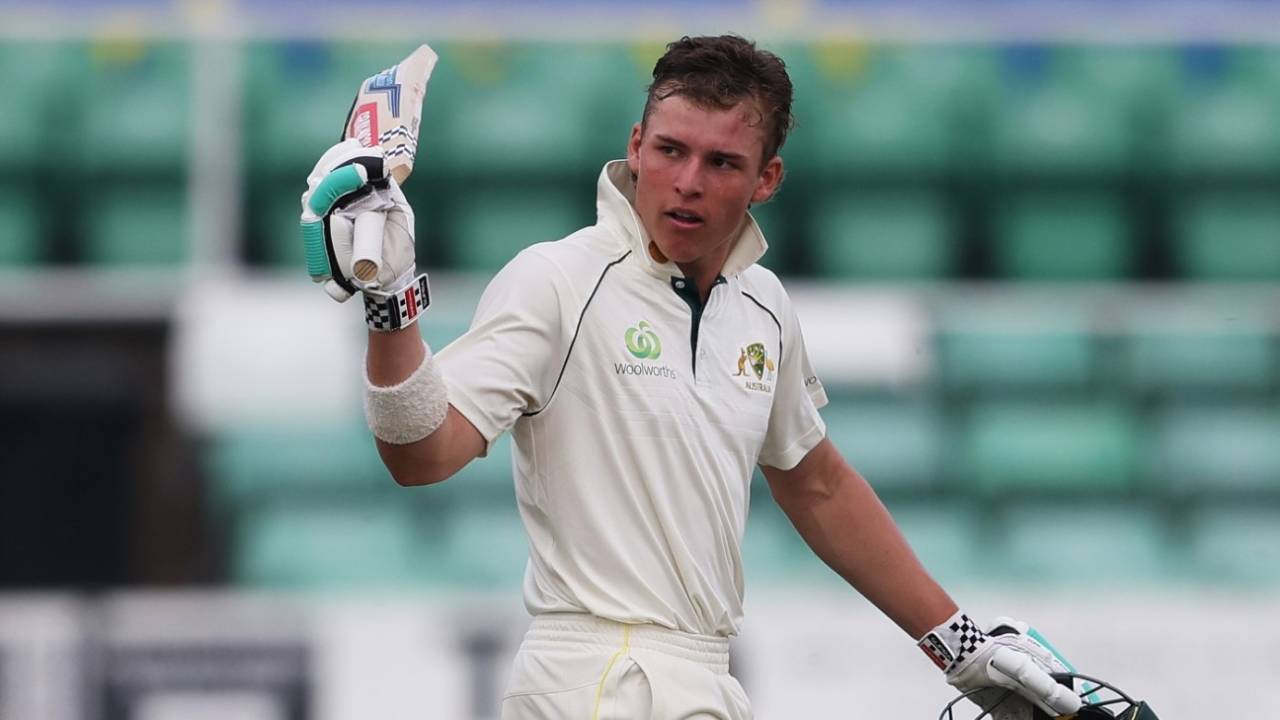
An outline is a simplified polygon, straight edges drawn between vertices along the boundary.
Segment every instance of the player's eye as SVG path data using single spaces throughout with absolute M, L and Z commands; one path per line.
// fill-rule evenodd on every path
M 664 155 L 668 157 L 675 157 L 679 152 L 677 148 L 671 145 L 659 145 L 659 151 Z

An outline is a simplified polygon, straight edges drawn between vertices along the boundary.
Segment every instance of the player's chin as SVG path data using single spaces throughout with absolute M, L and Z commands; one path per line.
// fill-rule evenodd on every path
M 697 260 L 703 255 L 702 244 L 695 239 L 684 237 L 672 238 L 668 237 L 660 239 L 655 239 L 655 243 L 660 251 L 667 260 L 679 264 L 691 263 Z

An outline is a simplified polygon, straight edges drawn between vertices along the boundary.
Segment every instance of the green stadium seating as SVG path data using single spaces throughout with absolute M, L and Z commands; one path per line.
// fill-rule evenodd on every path
M 944 468 L 945 426 L 943 415 L 937 406 L 926 400 L 863 399 L 836 395 L 821 413 L 827 425 L 827 436 L 849 462 L 856 469 L 880 492 L 917 492 L 939 485 Z
M 1208 580 L 1260 585 L 1273 585 L 1280 581 L 1280 509 L 1267 506 L 1244 507 L 1222 506 L 1206 506 L 1196 510 L 1191 521 L 1191 563 L 1198 576 Z
M 758 496 L 753 497 L 742 545 L 744 572 L 747 587 L 752 587 L 756 582 L 775 583 L 794 579 L 796 569 L 794 559 L 806 549 L 802 540 L 791 525 L 789 521 L 769 495 L 765 488 Z
M 1280 201 L 1272 194 L 1215 194 L 1187 199 L 1179 203 L 1176 217 L 1177 229 L 1174 251 L 1179 272 L 1184 277 L 1196 280 L 1280 280 Z
M 1226 83 L 1210 87 L 1190 86 L 1178 97 L 1172 112 L 1170 140 L 1170 162 L 1174 171 L 1181 176 L 1220 177 L 1280 172 L 1280 105 L 1271 94 L 1259 92 L 1254 88 L 1242 83 Z
M 1135 419 L 1126 406 L 1109 402 L 993 401 L 975 403 L 968 415 L 959 447 L 966 477 L 965 486 L 984 494 L 1001 497 L 1011 494 L 1057 493 L 1117 493 L 1127 491 L 1133 484 L 1137 467 L 1140 437 Z
M 415 534 L 409 505 L 398 500 L 318 503 L 306 498 L 291 498 L 276 503 L 260 504 L 246 509 L 237 519 L 230 572 L 236 582 L 245 585 L 278 588 L 313 589 L 349 589 L 404 586 L 412 581 L 414 562 L 419 555 L 436 555 L 422 546 Z
M 542 188 L 476 189 L 464 193 L 452 203 L 447 235 L 453 267 L 464 270 L 492 272 L 502 267 L 524 248 L 539 242 L 558 239 L 594 222 L 595 218 L 581 208 L 582 189 Z
M 179 174 L 186 165 L 192 114 L 190 110 L 190 66 L 187 45 L 170 42 L 147 44 L 140 43 L 127 45 L 108 43 L 89 46 L 89 74 L 86 78 L 82 130 L 86 167 L 92 172 L 114 176 L 159 173 L 167 177 Z
M 38 263 L 46 258 L 47 250 L 44 233 L 45 221 L 37 192 L 17 184 L 1 183 L 0 188 L 0 267 L 28 265 Z
M 950 218 L 946 207 L 935 194 L 924 192 L 887 193 L 864 193 L 855 191 L 846 194 L 833 192 L 823 195 L 813 213 L 812 248 L 814 267 L 822 275 L 854 278 L 915 279 L 939 278 L 946 275 L 951 267 L 954 246 Z
M 909 173 L 938 172 L 949 166 L 951 152 L 946 97 L 879 66 L 879 58 L 888 51 L 878 48 L 858 52 L 830 46 L 818 46 L 809 50 L 816 56 L 810 61 L 817 71 L 808 77 L 810 87 L 806 102 L 797 105 L 798 113 L 808 107 L 806 127 L 797 135 L 796 149 L 802 164 L 835 175 L 897 171 Z
M 441 49 L 441 61 L 433 78 L 424 112 L 424 148 L 435 169 L 455 175 L 472 176 L 515 175 L 528 178 L 589 173 L 593 176 L 605 159 L 624 157 L 626 140 L 632 123 L 640 118 L 644 86 L 627 51 L 621 46 L 562 43 L 495 44 L 459 43 Z
M 341 137 L 344 120 L 361 81 L 381 68 L 395 63 L 402 57 L 393 52 L 390 59 L 370 66 L 339 62 L 342 45 L 317 42 L 269 42 L 253 42 L 246 47 L 244 79 L 246 94 L 244 113 L 244 133 L 248 174 L 287 178 L 294 183 L 302 183 L 318 157 Z
M 1175 557 L 1168 547 L 1167 533 L 1160 513 L 1148 507 L 1068 503 L 1039 501 L 1018 503 L 1008 508 L 995 525 L 995 536 L 988 550 L 991 561 L 987 567 L 1021 580 L 1080 586 L 1095 581 L 1106 581 L 1112 590 L 1122 589 L 1117 583 L 1150 583 L 1168 579 Z
M 475 587 L 518 589 L 523 581 L 523 573 L 528 561 L 528 543 L 521 520 L 513 502 L 499 507 L 473 507 L 453 514 L 449 519 L 448 542 L 447 551 L 455 582 Z M 419 562 L 441 565 L 441 556 L 430 558 L 424 557 Z M 426 568 L 432 572 L 440 572 L 437 568 Z
M 297 192 L 284 192 L 274 193 L 256 199 L 249 210 L 250 214 L 247 220 L 252 223 L 256 232 L 262 243 L 262 258 L 267 264 L 301 270 L 306 266 L 299 225 L 301 208 L 300 202 L 301 188 Z
M 980 547 L 981 534 L 980 515 L 973 503 L 962 499 L 949 498 L 944 500 L 919 498 L 911 501 L 897 501 L 891 498 L 885 501 L 895 521 L 916 554 L 930 573 L 945 584 L 972 579 L 976 576 L 988 574 L 987 559 Z
M 1053 71 L 1056 80 L 1098 90 L 1110 101 L 1131 104 L 1144 101 L 1157 103 L 1165 100 L 1179 85 L 1179 58 L 1175 47 L 1168 44 L 1076 44 L 1059 46 L 1055 53 L 1055 67 Z
M 938 45 L 863 45 L 856 42 L 819 42 L 784 53 L 796 86 L 795 112 L 801 122 L 793 142 L 798 168 L 811 168 L 835 177 L 936 174 L 949 170 L 963 149 L 957 145 L 956 128 L 967 129 L 968 117 L 978 108 L 997 77 L 995 56 L 986 49 Z
M 1007 88 L 992 114 L 993 134 L 993 163 L 1003 172 L 1014 175 L 1117 174 L 1129 169 L 1133 154 L 1133 119 L 1129 104 L 1110 99 L 1097 87 L 1069 82 L 1050 82 L 1032 88 L 1016 87 Z
M 370 495 L 380 492 L 393 492 L 396 485 L 379 458 L 373 438 L 362 422 L 340 427 L 306 429 L 284 426 L 242 426 L 228 429 L 212 441 L 206 455 L 208 471 L 212 481 L 212 497 L 216 503 L 245 508 L 262 499 L 280 495 L 291 495 L 302 498 L 325 494 Z
M 1132 265 L 1134 250 L 1131 243 L 1129 222 L 1122 207 L 1113 196 L 1084 194 L 1028 194 L 1011 196 L 997 209 L 994 260 L 999 274 L 1010 279 L 1064 280 L 1108 279 L 1122 277 L 1128 273 Z
M 1076 391 L 1087 389 L 1097 374 L 1100 352 L 1082 314 L 1060 304 L 1042 311 L 1042 318 L 1024 315 L 1003 305 L 996 310 L 956 307 L 947 312 L 949 321 L 939 336 L 939 361 L 942 378 L 948 390 L 961 392 L 1044 391 L 1053 389 Z
M 92 264 L 108 266 L 173 266 L 188 258 L 188 247 L 185 187 L 144 183 L 125 183 L 94 190 L 86 202 L 86 208 L 80 219 L 84 260 Z
M 1273 340 L 1261 331 L 1242 326 L 1238 329 L 1216 328 L 1203 332 L 1151 329 L 1140 330 L 1129 338 L 1127 354 L 1128 385 L 1141 392 L 1152 392 L 1172 395 L 1197 393 L 1204 394 L 1228 392 L 1253 393 L 1270 387 L 1275 380 L 1277 364 L 1276 349 Z
M 47 161 L 49 146 L 56 146 L 67 152 L 78 152 L 79 148 L 67 142 L 78 127 L 78 116 L 81 98 L 73 88 L 74 72 L 84 59 L 77 46 L 70 43 L 20 40 L 7 37 L 0 45 L 0 86 L 5 89 L 6 101 L 0 104 L 0 137 L 4 138 L 4 150 L 0 154 L 0 174 L 36 169 Z
M 1211 496 L 1240 491 L 1269 493 L 1280 500 L 1280 410 L 1273 405 L 1243 404 L 1217 404 L 1176 403 L 1162 410 L 1156 419 L 1147 466 L 1153 484 L 1160 483 L 1182 493 Z

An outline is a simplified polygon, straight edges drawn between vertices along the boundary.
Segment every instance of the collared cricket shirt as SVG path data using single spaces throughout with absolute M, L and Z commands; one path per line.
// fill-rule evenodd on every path
M 496 275 L 483 295 L 469 331 L 438 354 L 452 403 L 492 444 L 503 431 L 512 431 L 516 495 L 531 547 L 523 588 L 530 613 L 583 612 L 622 622 L 645 622 L 706 635 L 736 635 L 742 616 L 743 578 L 740 550 L 748 509 L 750 477 L 757 463 L 789 470 L 826 435 L 818 409 L 826 403 L 825 392 L 810 366 L 797 318 L 777 277 L 755 263 L 767 246 L 755 222 L 748 218 L 705 305 L 674 263 L 658 263 L 647 253 L 648 238 L 631 205 L 634 190 L 625 161 L 606 164 L 598 186 L 598 222 L 563 239 L 529 246 Z

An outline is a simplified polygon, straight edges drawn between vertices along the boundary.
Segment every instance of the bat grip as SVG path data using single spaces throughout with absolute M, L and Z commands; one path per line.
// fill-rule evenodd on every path
M 365 288 L 378 289 L 377 279 L 382 263 L 382 254 L 383 232 L 386 220 L 386 212 L 378 210 L 363 212 L 357 215 L 354 221 L 353 238 L 352 274 Z

